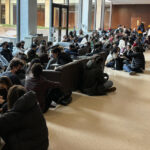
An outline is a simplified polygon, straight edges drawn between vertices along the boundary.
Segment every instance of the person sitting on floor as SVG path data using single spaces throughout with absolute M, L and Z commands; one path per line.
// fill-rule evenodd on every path
M 66 35 L 64 35 L 62 41 L 63 42 L 70 42 L 70 38 Z
M 53 45 L 53 42 L 49 41 L 48 40 L 46 48 L 47 52 L 49 52 Z
M 15 56 L 20 53 L 24 53 L 24 49 L 23 51 L 22 46 L 20 42 L 19 42 L 15 45 L 17 46 L 13 48 L 13 50 L 12 55 Z
M 124 56 L 130 61 L 132 61 L 132 57 L 131 56 L 133 53 L 132 46 L 131 45 L 127 45 L 127 49 L 126 50 L 123 54 L 123 56 Z
M 114 44 L 113 47 L 113 49 L 112 49 L 107 57 L 106 64 L 107 67 L 114 68 L 115 62 L 115 61 L 117 58 L 119 54 L 120 50 L 120 48 L 115 45 L 117 44 Z
M 37 63 L 41 64 L 41 62 L 39 58 L 35 58 L 34 60 L 33 58 L 29 65 L 26 71 L 26 79 L 29 79 L 27 78 L 32 77 L 32 70 L 31 70 L 33 65 L 36 63 Z
M 25 44 L 25 41 L 21 41 L 20 44 L 21 42 L 21 46 L 22 50 L 26 49 L 24 48 Z
M 12 83 L 10 79 L 8 77 L 4 76 L 5 77 L 0 77 L 0 112 L 6 112 L 7 110 L 7 99 L 8 91 L 10 88 L 11 86 L 12 88 Z
M 130 75 L 135 75 L 137 73 L 142 73 L 143 71 L 144 69 L 145 71 L 145 58 L 143 53 L 139 47 L 134 47 L 133 49 L 133 53 L 128 55 L 131 57 L 132 57 L 132 61 L 131 64 L 128 62 L 125 63 L 123 67 L 124 71 L 129 72 Z
M 104 95 L 108 93 L 106 92 L 113 92 L 117 90 L 115 89 L 117 88 L 113 87 L 113 82 L 111 80 L 107 80 L 109 79 L 109 76 L 105 73 L 103 73 L 103 58 L 99 57 L 97 57 L 88 61 L 84 69 L 83 74 L 81 85 L 81 91 L 86 94 L 92 96 L 100 95 Z
M 27 54 L 28 62 L 31 62 L 33 60 L 31 59 L 38 58 L 38 55 L 36 53 L 37 49 L 37 45 L 33 44 L 31 45 L 31 49 L 27 51 Z
M 8 111 L 0 116 L 0 137 L 4 140 L 5 144 L 3 148 L 3 150 L 47 150 L 49 145 L 48 133 L 48 129 L 46 125 L 46 122 L 37 103 L 36 97 L 35 93 L 31 91 L 27 92 L 25 88 L 21 86 L 17 85 L 15 85 L 9 89 L 7 100 L 8 100 Z
M 11 81 L 13 85 L 22 85 L 21 81 L 18 76 L 17 73 L 20 72 L 20 71 L 24 65 L 22 61 L 19 59 L 13 59 L 10 63 L 10 71 L 7 71 L 1 74 L 1 76 L 7 76 Z
M 119 43 L 118 47 L 120 48 L 120 54 L 123 54 L 126 46 L 125 40 L 125 36 L 124 38 L 123 36 L 119 42 Z
M 77 48 L 76 48 L 74 44 L 70 44 L 69 49 L 66 49 L 63 51 L 71 56 L 77 56 L 78 54 Z
M 50 69 L 52 64 L 57 64 L 59 66 L 64 65 L 68 63 L 72 62 L 72 60 L 70 56 L 68 54 L 61 51 L 61 48 L 57 47 L 51 50 L 51 52 L 52 56 L 47 65 L 46 69 Z
M 18 59 L 22 61 L 23 65 L 22 70 L 21 68 L 18 72 L 17 70 L 17 74 L 16 74 L 20 80 L 24 80 L 25 78 L 25 74 L 27 67 L 27 57 L 24 53 L 20 53 L 16 55 L 17 56 L 12 59 Z M 10 67 L 10 65 L 9 65 L 6 70 L 6 72 L 11 70 Z
M 12 53 L 8 48 L 9 48 L 8 42 L 4 42 L 2 45 L 2 48 L 1 55 L 3 55 L 6 60 L 7 58 L 7 60 L 9 63 L 12 59 L 13 58 Z
M 52 101 L 52 99 L 55 103 L 64 105 L 67 104 L 68 104 L 68 102 L 60 99 L 63 95 L 63 93 L 61 89 L 62 88 L 60 83 L 56 82 L 52 82 L 46 79 L 42 76 L 43 72 L 43 68 L 42 68 L 41 64 L 36 63 L 32 66 L 31 71 L 32 69 L 32 77 L 28 78 L 25 83 L 25 86 L 28 91 L 33 90 L 37 95 L 37 99 L 40 105 L 40 107 L 43 113 L 45 113 L 52 105 L 51 106 Z M 70 100 L 69 98 L 68 100 Z
M 48 57 L 47 51 L 45 46 L 40 46 L 38 56 L 40 60 L 42 65 L 47 64 L 49 60 L 49 55 Z
M 57 63 L 57 64 L 62 65 L 72 62 L 72 60 L 69 55 L 63 52 L 62 52 L 60 48 L 55 48 L 57 49 L 54 49 L 51 51 L 54 58 L 56 59 Z

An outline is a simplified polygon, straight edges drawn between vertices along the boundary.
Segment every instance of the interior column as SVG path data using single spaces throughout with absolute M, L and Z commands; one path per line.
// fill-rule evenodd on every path
M 91 30 L 92 16 L 92 0 L 90 0 L 84 1 L 86 0 L 83 1 L 82 14 L 82 28 L 84 32 L 87 32 Z
M 6 17 L 5 22 L 6 24 L 10 24 L 10 0 L 5 0 L 5 19 Z
M 105 0 L 97 0 L 97 7 L 96 20 L 96 29 L 100 29 L 98 28 L 104 29 L 104 22 L 105 8 Z
M 37 0 L 21 0 L 20 5 L 20 33 L 21 37 L 20 35 L 21 40 L 24 40 L 25 37 L 31 36 L 37 34 Z
M 2 14 L 1 10 L 2 12 L 1 7 L 1 0 L 0 1 L 0 25 L 1 23 L 1 12 Z
M 49 21 L 50 13 L 50 9 L 49 4 L 50 6 L 50 0 L 45 0 L 45 27 L 49 27 Z

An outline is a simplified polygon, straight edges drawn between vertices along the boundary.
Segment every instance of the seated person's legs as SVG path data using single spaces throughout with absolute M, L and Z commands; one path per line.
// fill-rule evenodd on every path
M 114 61 L 111 61 L 107 63 L 106 66 L 107 67 L 113 68 L 114 66 Z
M 135 75 L 137 73 L 132 69 L 131 64 L 124 64 L 123 66 L 123 70 L 127 72 L 129 72 L 130 75 Z
M 143 73 L 143 69 L 141 68 L 135 68 L 137 69 L 132 69 L 137 73 Z
M 131 65 L 129 64 L 124 64 L 123 66 L 123 70 L 127 72 L 132 72 Z

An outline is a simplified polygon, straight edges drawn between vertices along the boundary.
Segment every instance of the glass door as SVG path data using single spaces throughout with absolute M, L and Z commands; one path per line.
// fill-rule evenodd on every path
M 65 34 L 66 35 L 68 36 L 68 29 L 69 13 L 69 7 L 67 5 L 57 4 L 53 3 L 52 10 L 53 10 L 52 15 L 52 25 L 54 29 L 53 38 L 54 36 L 55 42 L 60 42 Z

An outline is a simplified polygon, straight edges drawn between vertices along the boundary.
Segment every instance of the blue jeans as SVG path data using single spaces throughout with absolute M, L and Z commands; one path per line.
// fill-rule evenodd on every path
M 125 71 L 131 73 L 129 72 L 135 71 L 137 73 L 143 73 L 143 70 L 139 68 L 133 68 L 132 69 L 131 64 L 124 64 L 123 69 Z
M 131 67 L 131 64 L 124 64 L 123 66 L 123 70 L 127 72 L 132 72 L 133 71 Z

